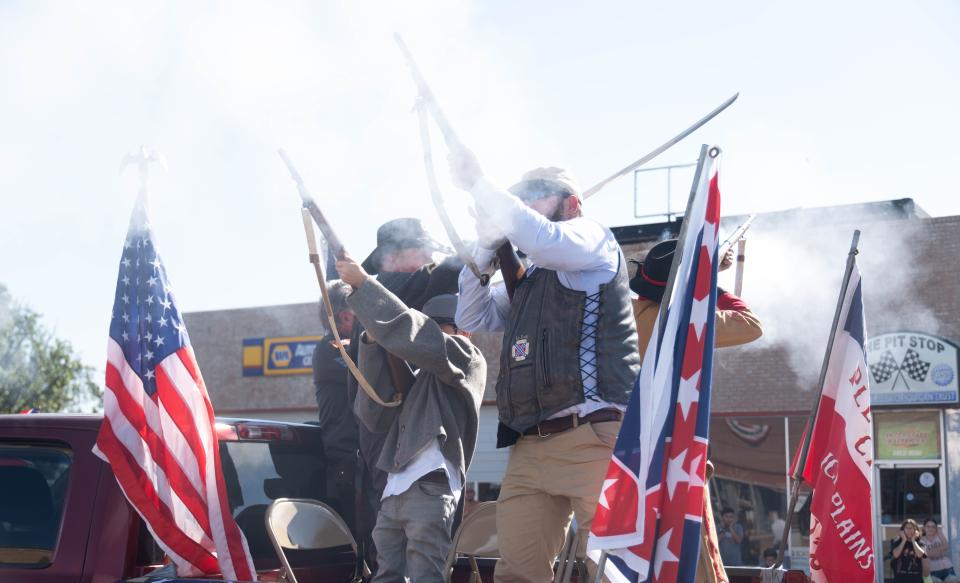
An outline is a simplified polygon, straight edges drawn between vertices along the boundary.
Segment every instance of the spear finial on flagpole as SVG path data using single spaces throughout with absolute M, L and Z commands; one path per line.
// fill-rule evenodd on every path
M 121 174 L 129 165 L 136 164 L 138 168 L 138 173 L 140 188 L 139 195 L 146 196 L 149 174 L 149 166 L 151 162 L 156 163 L 165 171 L 167 170 L 167 165 L 165 157 L 157 151 L 141 145 L 138 151 L 129 153 L 123 157 L 121 164 Z

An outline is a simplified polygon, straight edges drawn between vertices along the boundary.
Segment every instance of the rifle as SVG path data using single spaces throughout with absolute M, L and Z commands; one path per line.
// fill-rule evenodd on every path
M 309 259 L 313 265 L 320 288 L 328 325 L 347 368 L 357 381 L 359 386 L 371 400 L 384 407 L 395 407 L 400 405 L 405 392 L 399 383 L 403 378 L 392 378 L 397 392 L 391 402 L 384 402 L 364 376 L 346 350 L 337 328 L 336 321 L 320 261 L 314 229 L 311 224 L 311 218 L 320 230 L 335 256 L 341 259 L 345 257 L 346 253 L 342 243 L 306 188 L 299 174 L 284 150 L 280 148 L 279 153 L 296 183 L 304 205 L 301 210 L 301 214 L 308 245 Z M 390 367 L 392 377 L 393 367 Z
M 463 146 L 431 91 L 409 49 L 399 34 L 395 33 L 394 38 L 407 63 L 418 91 L 418 96 L 415 108 L 417 112 L 426 173 L 432 201 L 436 209 L 442 225 L 457 254 L 471 272 L 479 279 L 482 286 L 489 284 L 489 274 L 482 273 L 453 224 L 445 208 L 443 196 L 439 188 L 434 171 L 428 125 L 427 112 L 431 114 L 442 134 L 449 150 L 456 152 L 463 150 Z
M 752 214 L 729 235 L 719 247 L 719 252 L 718 257 L 722 259 L 727 252 L 732 248 L 734 244 L 738 244 L 738 251 L 736 259 L 736 264 L 734 294 L 740 296 L 742 292 L 744 270 L 745 264 L 745 254 L 746 240 L 744 236 L 746 232 L 750 227 L 756 215 Z
M 509 299 L 513 299 L 514 291 L 519 283 L 524 278 L 526 271 L 526 267 L 522 262 L 512 244 L 508 240 L 495 250 L 498 264 L 503 277 L 504 283 Z
M 345 249 L 339 238 L 333 230 L 331 225 L 317 205 L 313 197 L 307 189 L 299 173 L 283 148 L 279 148 L 278 152 L 296 184 L 305 209 L 307 210 L 321 232 L 335 258 L 339 260 L 345 257 Z
M 747 217 L 747 219 L 736 228 L 719 246 L 719 250 L 718 257 L 723 257 L 739 240 L 743 238 L 746 232 L 750 227 L 756 216 L 756 214 L 752 214 Z

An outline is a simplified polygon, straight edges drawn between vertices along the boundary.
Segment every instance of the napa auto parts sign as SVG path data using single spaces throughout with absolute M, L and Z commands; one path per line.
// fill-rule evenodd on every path
M 867 343 L 867 355 L 870 371 L 871 406 L 928 405 L 957 404 L 960 400 L 958 393 L 958 350 L 957 345 L 943 338 L 915 332 L 894 332 L 880 335 L 869 339 Z

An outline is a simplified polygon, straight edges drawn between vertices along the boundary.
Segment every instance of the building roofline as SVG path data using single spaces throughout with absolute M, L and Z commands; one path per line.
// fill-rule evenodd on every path
M 909 219 L 927 219 L 932 217 L 918 206 L 912 198 L 891 199 L 892 200 L 806 208 L 799 207 L 756 214 L 758 218 L 777 219 L 800 215 L 815 218 L 822 224 L 835 224 L 849 221 L 851 216 L 856 216 L 857 220 L 866 221 L 904 220 Z M 620 245 L 659 241 L 665 238 L 676 237 L 682 225 L 683 217 L 678 217 L 670 221 L 612 227 L 611 230 Z M 723 223 L 738 223 L 744 221 L 748 214 L 722 216 Z

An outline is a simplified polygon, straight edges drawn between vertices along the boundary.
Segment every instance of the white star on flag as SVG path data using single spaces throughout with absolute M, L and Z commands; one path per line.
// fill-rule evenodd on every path
M 661 569 L 664 563 L 678 561 L 678 557 L 673 554 L 669 548 L 669 543 L 672 533 L 672 529 L 669 529 L 659 538 L 656 546 L 654 566 L 654 572 L 656 577 L 659 578 Z
M 684 471 L 683 466 L 687 451 L 683 450 L 676 458 L 669 459 L 667 468 L 666 479 L 669 497 L 672 499 L 675 490 L 678 483 L 685 482 L 689 482 L 690 476 Z
M 698 385 L 701 373 L 701 370 L 698 370 L 688 379 L 681 378 L 678 389 L 677 402 L 681 409 L 682 415 L 685 421 L 689 413 L 693 403 L 699 401 L 699 392 Z
M 702 241 L 705 243 L 709 241 L 713 241 L 717 239 L 717 232 L 719 226 L 706 220 L 703 229 Z M 714 249 L 711 245 L 704 244 L 700 248 L 706 247 L 710 260 L 713 261 Z
M 702 340 L 708 312 L 710 296 L 706 296 L 703 300 L 692 299 L 690 321 L 693 326 L 698 340 Z
M 702 455 L 698 455 L 691 459 L 690 466 L 690 473 L 688 474 L 689 480 L 689 488 L 699 487 L 703 487 L 705 484 L 699 475 L 700 460 L 702 459 Z
M 600 495 L 598 503 L 605 508 L 610 509 L 609 502 L 606 496 L 606 491 L 615 484 L 619 480 L 615 479 L 605 479 L 602 486 Z

